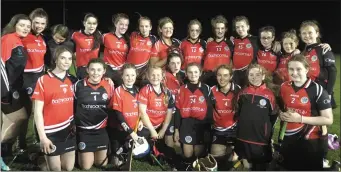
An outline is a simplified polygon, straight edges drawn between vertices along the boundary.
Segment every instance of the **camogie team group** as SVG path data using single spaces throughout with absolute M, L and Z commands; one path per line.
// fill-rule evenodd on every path
M 109 163 L 119 167 L 124 161 L 120 155 L 120 149 L 131 139 L 136 142 L 143 138 L 151 145 L 155 145 L 156 149 L 174 169 L 183 170 L 186 165 L 210 153 L 217 162 L 220 171 L 230 162 L 241 161 L 245 168 L 252 170 L 266 170 L 273 157 L 273 134 L 276 121 L 287 124 L 279 152 L 282 157 L 279 165 L 286 170 L 322 170 L 328 149 L 327 140 L 327 126 L 333 123 L 332 108 L 336 107 L 333 95 L 333 89 L 336 79 L 335 58 L 328 43 L 320 43 L 321 34 L 316 21 L 302 21 L 297 35 L 295 29 L 283 33 L 280 41 L 275 41 L 275 29 L 271 26 L 265 26 L 259 29 L 258 37 L 249 34 L 250 26 L 246 16 L 238 16 L 233 19 L 234 37 L 227 38 L 227 19 L 220 14 L 211 19 L 212 35 L 207 41 L 200 38 L 202 27 L 201 22 L 195 19 L 188 22 L 188 36 L 181 41 L 172 37 L 175 23 L 168 17 L 159 19 L 157 28 L 158 37 L 151 35 L 152 21 L 147 17 L 140 16 L 137 31 L 128 34 L 129 18 L 126 14 L 118 13 L 112 17 L 112 31 L 102 34 L 97 28 L 99 20 L 94 14 L 88 13 L 83 20 L 84 28 L 71 33 L 66 25 L 59 24 L 51 27 L 51 34 L 43 34 L 49 22 L 47 13 L 41 8 L 37 8 L 28 15 L 16 14 L 2 30 L 1 37 L 1 109 L 2 113 L 1 132 L 1 170 L 9 170 L 2 157 L 10 155 L 13 143 L 18 142 L 16 149 L 27 150 L 26 137 L 29 115 L 34 114 L 36 139 L 44 156 L 49 170 L 73 170 L 76 159 L 80 168 L 86 170 L 94 166 L 105 166 Z M 76 77 L 68 73 L 75 59 Z M 298 50 L 299 38 L 306 47 L 302 50 Z M 103 58 L 99 58 L 100 48 L 104 47 Z M 178 146 L 182 153 L 175 151 Z

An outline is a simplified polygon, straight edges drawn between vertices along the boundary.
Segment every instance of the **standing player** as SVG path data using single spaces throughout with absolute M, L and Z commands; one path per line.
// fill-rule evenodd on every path
M 121 67 L 123 84 L 117 87 L 114 92 L 113 104 L 113 108 L 114 112 L 113 116 L 109 118 L 109 123 L 108 132 L 111 144 L 111 163 L 117 167 L 121 165 L 123 160 L 119 156 L 119 152 L 120 148 L 125 144 L 127 140 L 132 139 L 136 142 L 138 139 L 138 135 L 134 131 L 135 127 L 137 127 L 137 121 L 139 117 L 138 102 L 138 89 L 134 85 L 136 78 L 137 74 L 136 70 L 135 65 L 127 63 Z
M 103 35 L 104 53 L 103 57 L 104 61 L 108 64 L 106 75 L 107 76 L 113 80 L 116 86 L 116 87 L 122 84 L 122 81 L 120 76 L 119 71 L 126 62 L 126 60 L 129 49 L 128 45 L 129 43 L 128 39 L 125 35 L 129 25 L 129 18 L 126 14 L 120 13 L 118 13 L 112 17 L 113 28 L 110 32 Z
M 2 157 L 6 154 L 10 154 L 12 149 L 12 145 L 20 129 L 21 125 L 27 117 L 26 112 L 23 105 L 20 101 L 19 98 L 25 94 L 22 90 L 22 85 L 23 81 L 22 77 L 25 67 L 28 56 L 24 51 L 24 47 L 22 43 L 22 38 L 26 37 L 30 33 L 31 27 L 31 21 L 29 17 L 23 14 L 17 14 L 12 17 L 10 21 L 5 27 L 2 31 L 1 38 L 1 113 L 1 157 L 0 161 L 1 165 L 1 170 L 9 170 L 9 167 L 3 162 Z
M 73 54 L 70 50 L 63 46 L 59 46 L 56 50 L 53 60 L 55 63 L 55 67 L 50 71 L 38 79 L 36 87 L 32 97 L 34 101 L 34 118 L 40 141 L 41 150 L 45 155 L 46 162 L 49 170 L 58 171 L 64 170 L 67 171 L 71 171 L 74 166 L 75 159 L 76 139 L 74 135 L 74 120 L 73 110 L 74 100 L 72 88 L 72 85 L 77 79 L 67 73 L 67 71 L 72 64 Z
M 181 42 L 180 47 L 182 54 L 183 54 L 184 62 L 182 63 L 181 70 L 185 70 L 188 64 L 194 62 L 201 65 L 203 64 L 203 57 L 205 52 L 206 46 L 206 41 L 202 39 L 200 39 L 200 35 L 202 32 L 202 25 L 200 21 L 196 19 L 189 21 L 188 28 L 188 35 L 186 39 Z
M 168 17 L 164 17 L 159 20 L 158 24 L 158 28 L 159 39 L 155 44 L 152 49 L 150 61 L 150 64 L 155 66 L 164 67 L 167 61 L 167 51 L 169 47 L 179 47 L 181 43 L 178 39 L 172 38 L 174 27 L 174 22 Z
M 89 170 L 94 163 L 97 166 L 105 166 L 107 163 L 107 151 L 109 144 L 109 138 L 106 130 L 108 114 L 108 108 L 111 108 L 111 101 L 113 94 L 113 88 L 103 77 L 106 71 L 105 67 L 106 67 L 105 63 L 100 59 L 90 59 L 87 69 L 88 77 L 77 82 L 74 86 L 74 91 L 76 104 L 75 115 L 75 120 L 77 128 L 77 139 L 79 152 L 78 153 L 78 163 L 82 169 Z
M 51 27 L 51 33 L 50 37 L 52 37 L 47 42 L 47 52 L 45 58 L 45 67 L 46 67 L 50 68 L 51 62 L 51 60 L 56 48 L 61 45 L 63 45 L 67 47 L 71 50 L 74 50 L 74 42 L 70 40 L 70 34 L 69 30 L 67 26 L 61 24 L 57 24 L 57 25 Z
M 222 65 L 217 68 L 216 72 L 218 85 L 214 86 L 211 88 L 214 99 L 213 100 L 214 108 L 213 115 L 214 123 L 213 136 L 211 148 L 211 154 L 214 156 L 218 163 L 218 167 L 224 167 L 226 162 L 226 159 L 233 160 L 232 158 L 235 154 L 233 150 L 236 134 L 237 125 L 237 121 L 235 121 L 234 115 L 237 102 L 237 96 L 240 90 L 240 86 L 232 82 L 233 73 L 231 65 Z M 218 169 L 224 169 L 220 168 Z
M 288 70 L 291 81 L 287 81 L 281 85 L 280 94 L 281 95 L 283 104 L 281 108 L 283 112 L 280 115 L 281 120 L 287 122 L 287 126 L 280 153 L 283 157 L 283 162 L 282 164 L 285 170 L 289 170 L 318 171 L 323 171 L 323 163 L 325 140 L 327 140 L 327 131 L 323 130 L 322 126 L 327 125 L 331 125 L 333 122 L 333 115 L 329 96 L 326 90 L 307 76 L 310 68 L 308 59 L 302 55 L 295 55 L 288 61 Z
M 231 62 L 231 58 L 233 54 L 233 44 L 230 40 L 225 37 L 227 30 L 227 22 L 226 18 L 221 15 L 217 16 L 211 20 L 211 24 L 214 34 L 214 40 L 207 43 L 207 48 L 205 54 L 204 60 L 203 69 L 204 72 L 202 77 L 202 81 L 210 86 L 216 85 L 217 83 L 214 71 L 219 65 L 226 64 L 230 64 Z
M 48 16 L 46 12 L 41 8 L 37 8 L 31 12 L 29 16 L 32 22 L 32 26 L 31 33 L 26 37 L 22 40 L 24 47 L 28 54 L 28 57 L 23 76 L 24 83 L 23 84 L 23 88 L 26 92 L 22 98 L 23 103 L 27 112 L 28 118 L 21 126 L 20 134 L 19 139 L 19 149 L 25 150 L 27 146 L 26 141 L 26 134 L 27 134 L 29 118 L 30 118 L 32 110 L 32 102 L 31 97 L 38 79 L 40 77 L 44 74 L 45 70 L 44 69 L 44 59 L 46 52 L 46 44 L 43 38 L 42 32 L 44 31 L 48 23 Z
M 180 141 L 182 144 L 183 151 L 186 163 L 192 163 L 196 158 L 204 156 L 205 152 L 205 142 L 209 134 L 210 130 L 210 125 L 212 121 L 212 102 L 211 104 L 212 96 L 211 91 L 208 85 L 204 84 L 200 82 L 200 78 L 202 71 L 200 65 L 195 63 L 190 63 L 187 67 L 185 72 L 188 77 L 189 82 L 181 86 L 178 94 L 176 98 L 175 126 L 175 131 L 174 138 L 176 142 Z
M 273 47 L 275 44 L 274 45 L 275 35 L 275 28 L 272 26 L 265 26 L 261 28 L 260 27 L 259 32 L 260 41 L 261 45 L 257 53 L 257 63 L 264 67 L 268 72 L 273 73 L 276 69 L 279 63 L 279 58 L 281 54 L 280 52 L 274 52 Z
M 127 56 L 127 63 L 131 63 L 134 64 L 137 69 L 139 74 L 140 74 L 137 78 L 137 80 L 136 85 L 141 86 L 141 81 L 145 78 L 144 75 L 148 66 L 149 61 L 151 52 L 153 46 L 157 40 L 155 36 L 150 34 L 152 28 L 152 24 L 150 19 L 147 17 L 143 17 L 141 15 L 138 21 L 138 32 L 133 32 L 130 36 L 130 41 L 129 43 L 130 47 L 129 52 Z
M 261 171 L 266 170 L 267 165 L 271 160 L 271 147 L 270 143 L 272 130 L 271 116 L 276 114 L 275 107 L 275 97 L 272 90 L 270 90 L 267 83 L 263 81 L 270 81 L 266 77 L 267 72 L 263 67 L 258 64 L 253 64 L 248 67 L 247 74 L 249 85 L 240 92 L 238 96 L 238 107 L 235 114 L 236 119 L 238 122 L 235 149 L 238 156 L 242 159 L 244 167 L 254 170 Z
M 252 63 L 256 63 L 257 59 L 258 45 L 258 38 L 249 34 L 250 26 L 248 18 L 244 16 L 238 16 L 234 18 L 233 23 L 233 27 L 237 34 L 237 37 L 233 40 L 234 44 L 234 52 L 232 62 L 233 60 L 234 75 L 234 79 L 235 83 L 243 87 L 243 86 L 247 84 L 245 80 L 247 67 Z
M 81 30 L 73 33 L 71 37 L 75 44 L 76 52 L 75 50 L 76 56 L 77 76 L 80 80 L 81 79 L 85 78 L 87 74 L 86 71 L 86 67 L 91 58 L 98 58 L 101 41 L 101 34 L 98 30 L 97 28 L 98 24 L 98 19 L 95 15 L 91 13 L 87 13 L 85 16 L 83 21 L 84 29 Z

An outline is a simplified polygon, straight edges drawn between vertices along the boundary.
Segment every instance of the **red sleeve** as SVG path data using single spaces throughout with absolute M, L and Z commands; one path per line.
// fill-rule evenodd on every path
M 122 91 L 124 91 L 120 88 L 122 87 L 117 87 L 119 88 L 115 89 L 115 92 L 113 96 L 113 102 L 112 100 L 113 109 L 118 111 L 121 112 L 123 111 L 122 102 L 123 101 L 122 98 L 123 98 L 121 92 Z
M 146 86 L 142 88 L 139 93 L 138 98 L 138 102 L 142 104 L 147 105 L 148 101 L 148 99 L 149 91 L 148 86 Z
M 44 86 L 43 82 L 44 84 L 43 80 L 44 76 L 40 77 L 37 81 L 35 89 L 33 94 L 32 97 L 33 100 L 37 100 L 44 101 Z

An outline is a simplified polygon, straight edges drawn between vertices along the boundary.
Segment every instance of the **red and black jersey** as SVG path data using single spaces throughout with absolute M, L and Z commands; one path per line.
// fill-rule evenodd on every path
M 207 43 L 207 46 L 204 59 L 203 71 L 213 71 L 219 66 L 223 64 L 230 64 L 231 62 L 231 58 L 233 54 L 233 43 L 229 40 L 225 38 L 222 41 L 218 42 L 214 41 L 216 40 Z
M 179 81 L 177 77 L 170 73 L 171 72 L 166 71 L 165 84 L 167 88 L 171 91 L 173 96 L 174 96 L 174 100 L 177 95 L 178 95 L 181 84 L 182 86 L 183 80 L 181 81 Z M 180 75 L 183 73 L 177 73 Z M 182 78 L 186 77 L 184 76 L 180 77 Z
M 279 63 L 279 55 L 275 53 L 272 49 L 267 49 L 261 48 L 258 50 L 257 57 L 257 63 L 264 67 L 268 72 L 273 73 L 276 69 Z
M 161 87 L 162 90 L 160 94 L 156 93 L 152 85 L 149 84 L 140 89 L 139 95 L 138 102 L 147 106 L 146 111 L 147 114 L 151 122 L 154 127 L 155 128 L 159 127 L 164 121 L 166 117 L 168 108 L 169 109 L 173 109 L 175 106 L 175 101 L 171 93 L 168 89 L 164 88 Z
M 232 60 L 233 62 L 233 66 L 235 70 L 243 70 L 247 68 L 249 64 L 256 62 L 257 55 L 258 49 L 258 38 L 250 35 L 244 38 L 235 38 L 234 41 L 234 52 Z
M 31 33 L 29 33 L 26 37 L 22 39 L 22 44 L 23 42 L 24 47 L 28 54 L 28 57 L 24 72 L 29 72 L 40 73 L 44 68 L 44 57 L 46 53 L 46 45 L 42 35 L 39 34 L 38 36 L 34 35 Z
M 206 47 L 206 43 L 207 44 L 205 40 L 199 39 L 194 43 L 193 43 L 188 39 L 186 39 L 182 41 L 180 45 L 180 48 L 182 52 L 184 61 L 183 62 L 181 68 L 183 70 L 186 68 L 189 63 L 197 63 L 201 65 L 204 55 Z
M 130 40 L 129 45 L 130 43 L 130 48 L 127 57 L 127 63 L 131 63 L 134 64 L 137 69 L 139 69 L 147 65 L 149 61 L 150 57 L 150 54 L 153 46 L 157 40 L 157 38 L 153 35 L 149 35 L 148 37 L 144 37 L 138 32 L 133 32 L 130 36 Z
M 184 118 L 195 118 L 199 120 L 204 120 L 204 118 L 208 115 L 212 115 L 212 109 L 211 105 L 212 97 L 211 91 L 208 85 L 200 83 L 199 84 L 197 89 L 191 91 L 188 87 L 188 84 L 182 85 L 176 98 L 176 107 L 179 111 L 181 117 Z
M 138 90 L 135 88 L 131 89 L 127 89 L 123 84 L 115 89 L 113 101 L 113 109 L 119 112 L 121 114 L 115 114 L 118 115 L 122 115 L 123 118 L 121 124 L 121 129 L 125 129 L 123 130 L 127 131 L 132 129 L 133 131 L 136 126 L 139 116 L 138 105 Z M 112 124 L 108 123 L 113 126 L 111 127 L 117 127 Z
M 332 52 L 328 50 L 324 55 L 322 47 L 320 47 L 318 43 L 317 43 L 307 46 L 306 47 L 304 53 L 304 54 L 310 63 L 309 71 L 308 76 L 312 79 L 316 81 L 324 83 L 323 85 L 326 85 L 326 89 L 329 95 L 331 95 L 336 79 L 336 74 L 337 72 L 335 64 L 335 58 Z
M 79 30 L 81 31 L 75 32 L 72 35 L 72 39 L 75 43 L 76 53 L 76 66 L 79 67 L 83 66 L 87 66 L 88 62 L 93 58 L 98 58 L 99 54 L 99 51 L 100 47 L 96 48 L 97 49 L 92 49 L 94 44 L 94 36 L 85 34 L 83 30 Z
M 10 33 L 12 34 L 7 34 L 1 37 L 1 97 L 5 97 L 14 86 L 15 84 L 20 83 L 17 87 L 18 87 L 18 89 L 22 87 L 22 84 L 20 79 L 20 77 L 24 71 L 28 56 L 26 52 L 22 43 L 21 39 L 17 33 Z
M 293 110 L 303 116 L 309 116 L 307 117 L 315 116 L 319 116 L 319 111 L 331 108 L 330 101 L 328 94 L 322 87 L 322 86 L 318 84 L 310 79 L 308 79 L 304 85 L 300 88 L 298 88 L 290 81 L 285 82 L 281 85 L 280 92 L 281 97 L 283 102 L 282 109 L 289 109 Z M 305 139 L 315 139 L 320 138 L 321 134 L 321 130 L 319 126 L 313 126 L 305 124 L 290 122 L 288 122 L 286 129 L 285 136 L 290 137 L 305 137 Z
M 76 126 L 82 129 L 98 129 L 105 128 L 107 124 L 108 112 L 108 108 L 111 108 L 112 104 L 111 102 L 114 92 L 114 88 L 110 86 L 108 82 L 103 79 L 100 83 L 96 84 L 92 84 L 88 82 L 88 78 L 76 82 L 73 87 L 75 100 L 76 101 L 75 120 Z
M 283 55 L 279 58 L 279 62 L 276 72 L 283 82 L 284 81 L 289 81 L 290 79 L 290 75 L 289 77 L 287 65 L 289 60 L 292 58 L 292 54 L 285 54 L 287 55 Z
M 237 97 L 240 90 L 240 86 L 234 83 L 231 83 L 231 87 L 229 91 L 226 93 L 224 93 L 219 90 L 219 86 L 214 86 L 211 88 L 213 96 L 214 101 L 214 109 L 213 113 L 214 125 L 215 130 L 221 131 L 225 131 L 229 129 L 233 129 L 237 125 L 237 121 L 235 121 L 234 116 L 235 110 L 233 105 L 233 101 L 236 100 L 236 96 Z
M 33 92 L 32 99 L 37 100 L 44 102 L 43 113 L 44 123 L 44 127 L 45 133 L 54 133 L 62 130 L 68 127 L 74 118 L 74 98 L 72 86 L 73 85 L 72 80 L 70 75 L 66 74 L 66 75 L 62 80 L 49 71 L 48 73 L 40 77 L 37 82 L 34 93 Z
M 104 34 L 103 37 L 104 51 L 103 60 L 110 65 L 113 69 L 114 70 L 120 70 L 120 69 L 126 62 L 127 55 L 129 50 L 128 44 L 128 40 L 126 40 L 123 36 L 119 38 L 116 34 L 115 34 L 111 32 Z
M 171 41 L 172 41 L 172 45 L 168 45 L 162 40 L 164 39 L 159 39 L 154 45 L 152 49 L 151 56 L 152 57 L 157 57 L 161 60 L 167 58 L 167 51 L 170 46 L 174 46 L 179 47 L 181 43 L 178 39 L 172 38 Z
M 267 88 L 265 84 L 260 85 L 262 86 L 256 87 L 251 85 L 243 89 L 238 96 L 238 108 L 235 114 L 237 117 L 238 122 L 237 135 L 237 139 L 248 143 L 262 145 L 267 145 L 271 136 L 272 125 L 270 119 L 270 115 L 273 115 L 275 107 L 275 97 L 272 91 Z

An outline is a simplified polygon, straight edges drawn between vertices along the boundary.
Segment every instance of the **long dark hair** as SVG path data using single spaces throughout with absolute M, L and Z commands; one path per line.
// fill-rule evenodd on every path
M 168 56 L 167 54 L 166 69 L 166 71 L 170 72 L 171 73 L 172 73 L 168 66 L 169 66 L 169 64 L 172 58 L 180 58 L 181 64 L 183 64 L 183 57 L 180 49 L 179 48 L 174 46 L 175 47 L 172 47 L 168 48 L 167 52 Z M 184 82 L 183 79 L 184 81 L 183 75 L 182 77 L 179 71 L 176 75 L 177 80 L 178 80 L 181 86 Z
M 21 20 L 27 20 L 31 22 L 30 18 L 27 15 L 23 14 L 17 14 L 13 16 L 10 21 L 4 28 L 2 31 L 1 36 L 5 36 L 4 35 L 16 32 L 16 24 Z
M 99 30 L 97 29 L 98 25 L 97 26 L 95 32 L 93 34 L 94 39 L 94 43 L 92 49 L 93 50 L 94 50 L 100 47 L 101 42 L 102 40 L 101 38 L 102 36 Z M 88 18 L 92 17 L 96 19 L 97 20 L 97 24 L 99 23 L 98 21 L 98 17 L 91 13 L 87 13 L 84 18 L 83 22 L 85 23 L 86 22 Z

